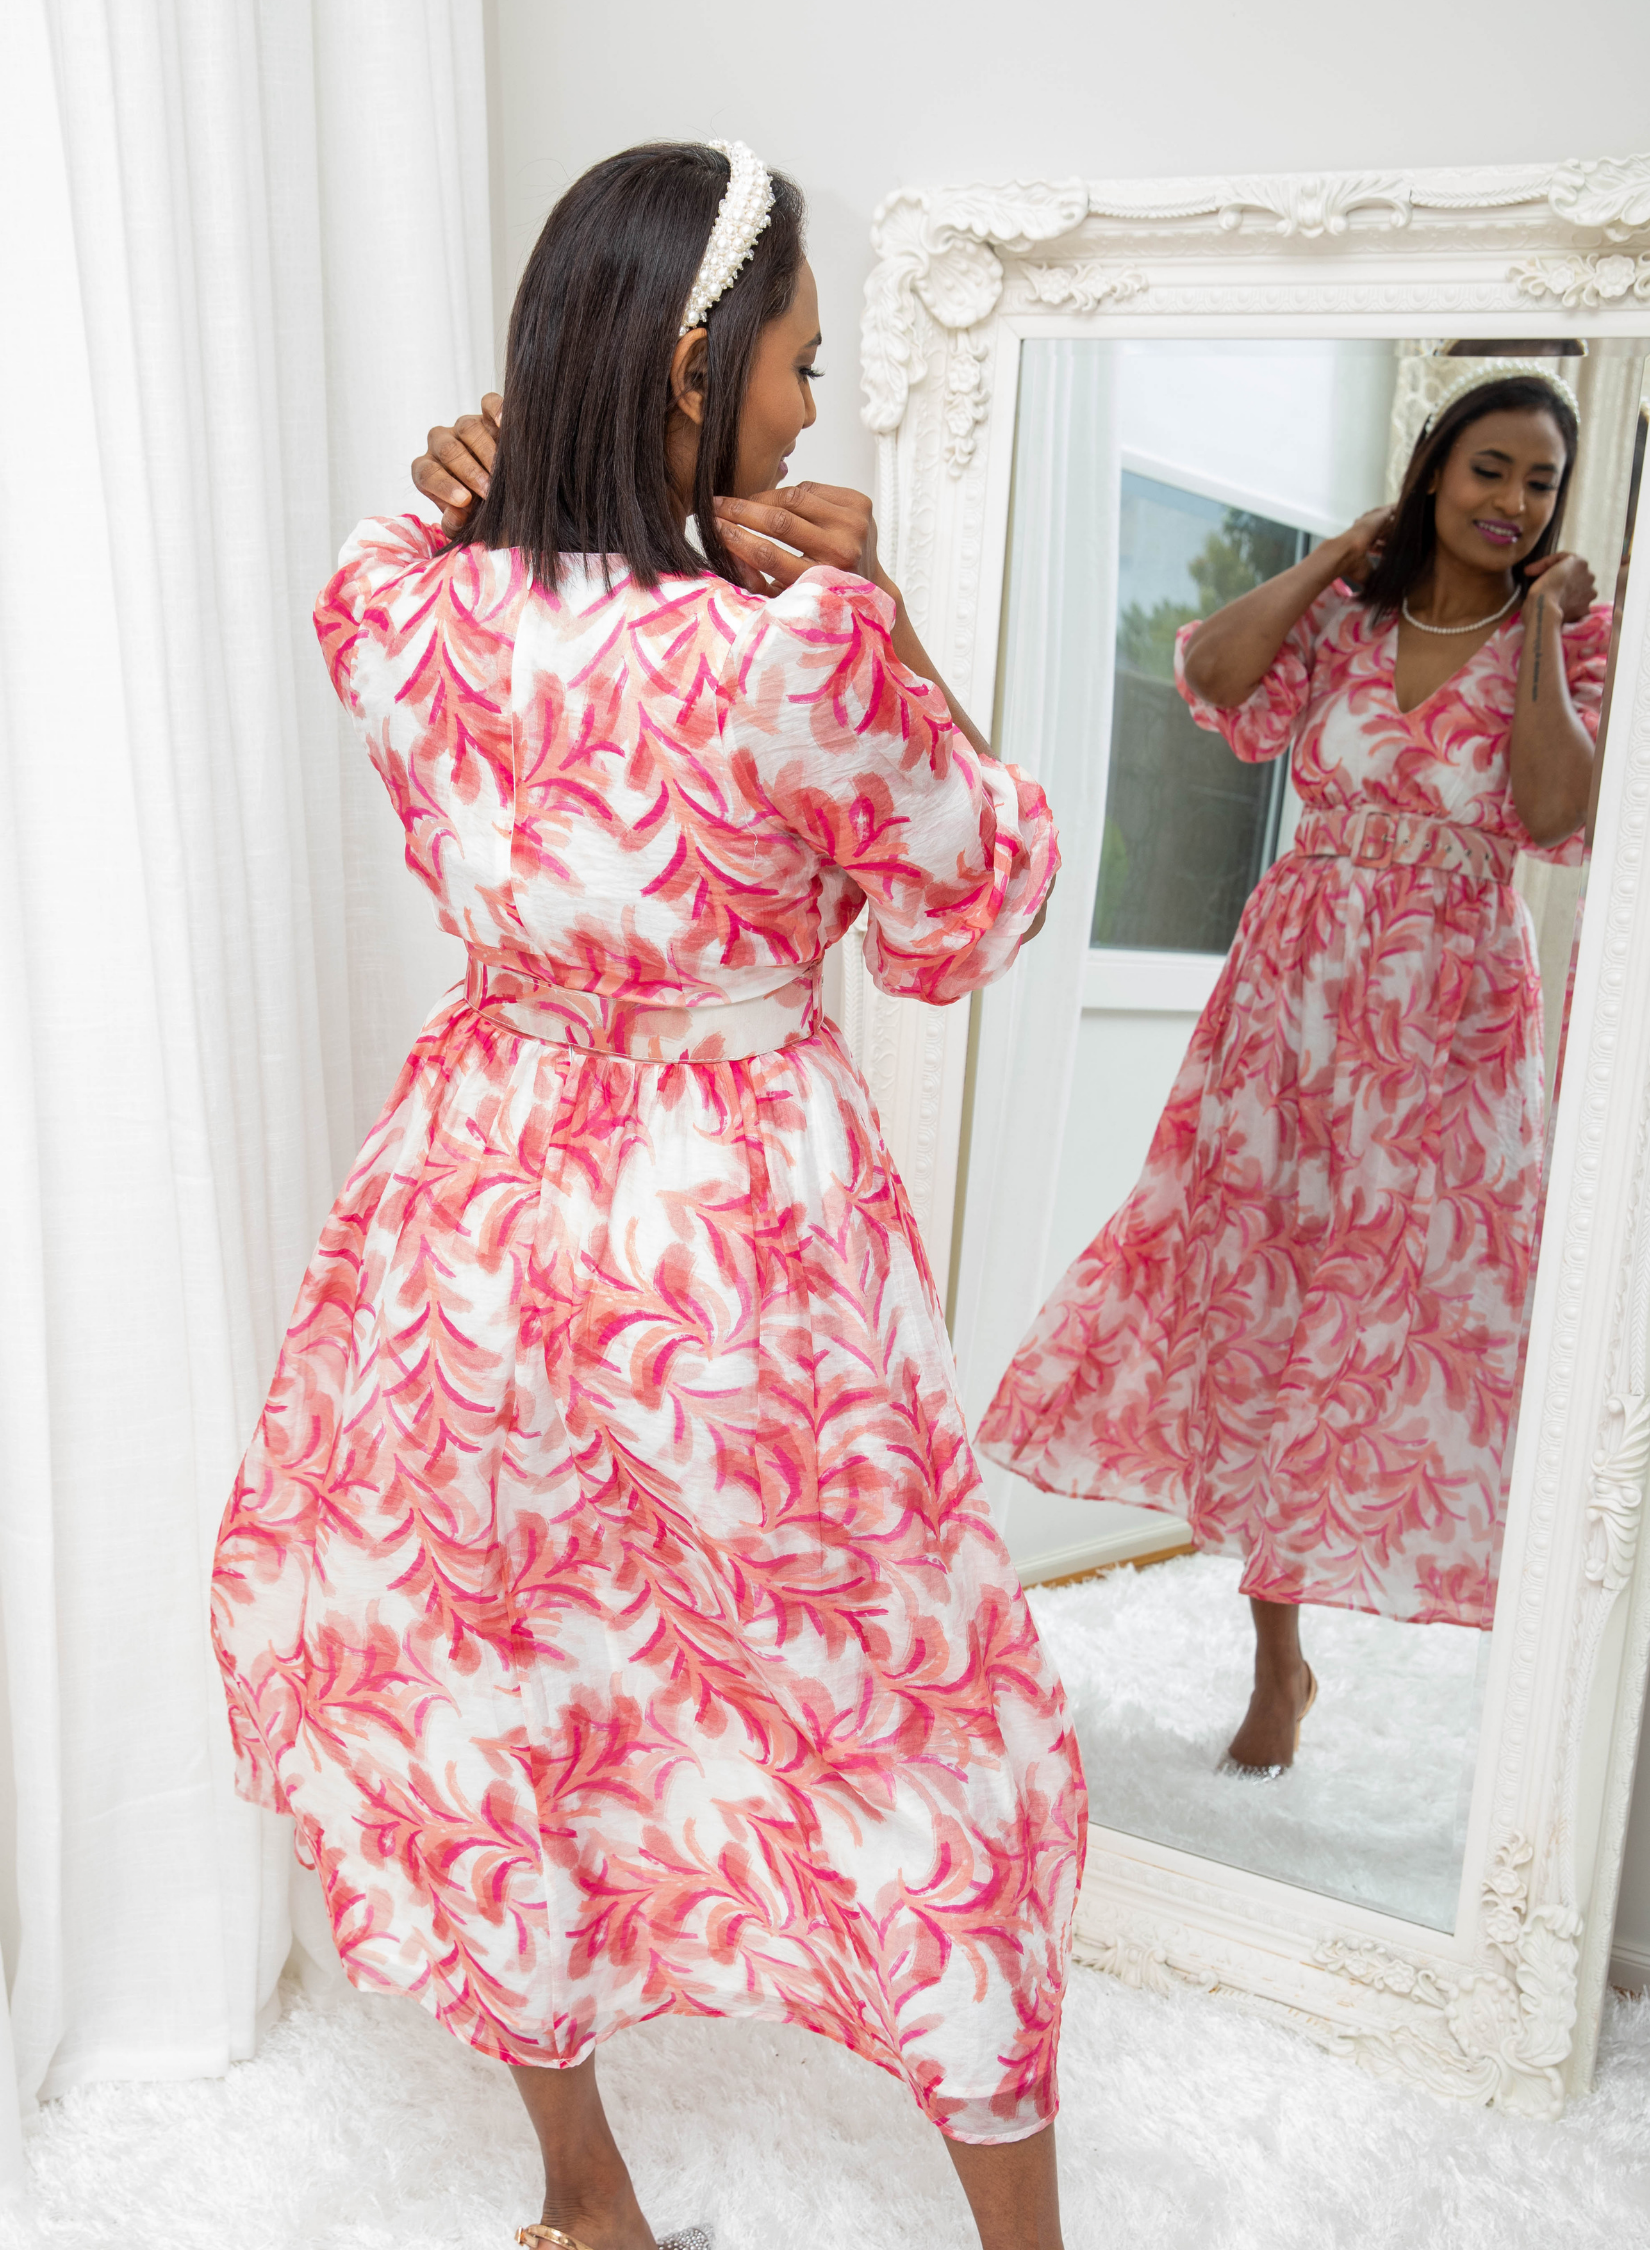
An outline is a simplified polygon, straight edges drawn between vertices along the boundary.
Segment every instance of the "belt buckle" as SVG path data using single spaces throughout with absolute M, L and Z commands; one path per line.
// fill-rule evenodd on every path
M 1355 864 L 1378 869 L 1388 867 L 1397 838 L 1397 820 L 1395 815 L 1366 809 L 1359 817 L 1353 842 L 1352 857 Z

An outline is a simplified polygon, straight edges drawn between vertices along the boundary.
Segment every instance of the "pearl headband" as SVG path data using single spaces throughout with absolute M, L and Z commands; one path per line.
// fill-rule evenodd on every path
M 1544 383 L 1567 402 L 1580 423 L 1580 404 L 1576 393 L 1567 380 L 1554 372 L 1550 360 L 1508 357 L 1483 360 L 1469 366 L 1466 372 L 1446 389 L 1434 403 L 1419 434 L 1423 439 L 1433 428 L 1444 411 L 1468 391 L 1513 376 L 1533 378 Z
M 709 146 L 729 159 L 730 175 L 683 315 L 679 336 L 703 325 L 708 313 L 738 278 L 768 223 L 775 195 L 769 174 L 750 149 L 741 142 L 712 141 Z

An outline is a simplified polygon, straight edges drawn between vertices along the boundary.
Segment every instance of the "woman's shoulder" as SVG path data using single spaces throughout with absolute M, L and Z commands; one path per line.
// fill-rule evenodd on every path
M 1359 590 L 1345 580 L 1335 579 L 1306 613 L 1306 621 L 1315 642 L 1332 642 L 1339 646 L 1365 645 L 1383 637 L 1391 620 L 1372 609 Z
M 313 622 L 338 693 L 361 716 L 382 700 L 397 701 L 434 638 L 463 644 L 469 669 L 496 668 L 513 635 L 532 582 L 525 560 L 512 552 L 450 544 L 438 526 L 410 515 L 363 520 L 343 542 L 336 571 L 316 600 Z
M 413 514 L 363 518 L 346 537 L 337 557 L 340 570 L 356 564 L 384 564 L 401 567 L 416 566 L 432 561 L 448 550 L 446 538 L 438 525 Z
M 753 595 L 733 586 L 724 588 L 750 626 L 765 624 L 778 631 L 805 634 L 857 629 L 870 624 L 891 635 L 896 617 L 895 600 L 872 582 L 857 574 L 825 565 L 813 565 L 790 585 L 772 596 Z
M 524 558 L 512 550 L 491 550 L 475 544 L 453 545 L 439 526 L 415 515 L 363 519 L 346 538 L 339 552 L 337 571 L 320 599 L 358 608 L 367 603 L 382 604 L 403 588 L 420 600 L 433 580 L 463 580 L 472 593 L 523 588 L 531 576 Z
M 716 580 L 715 600 L 730 633 L 729 668 L 737 676 L 753 665 L 798 665 L 814 677 L 861 660 L 873 650 L 888 653 L 897 616 L 894 599 L 863 576 L 818 564 L 804 571 L 792 584 L 771 596 L 761 596 Z

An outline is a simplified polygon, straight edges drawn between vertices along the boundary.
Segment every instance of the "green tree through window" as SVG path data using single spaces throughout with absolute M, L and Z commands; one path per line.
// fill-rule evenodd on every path
M 1099 947 L 1224 953 L 1248 895 L 1275 851 L 1285 775 L 1284 760 L 1263 768 L 1242 766 L 1219 738 L 1196 727 L 1173 685 L 1175 636 L 1182 625 L 1210 613 L 1297 561 L 1309 542 L 1297 528 L 1252 512 L 1225 506 L 1164 482 L 1124 472 L 1111 765 L 1091 943 Z

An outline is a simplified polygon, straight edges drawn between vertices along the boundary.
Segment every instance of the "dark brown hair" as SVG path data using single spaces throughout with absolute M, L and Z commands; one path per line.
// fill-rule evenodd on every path
M 502 428 L 488 493 L 453 543 L 520 549 L 542 585 L 555 586 L 560 555 L 621 556 L 638 583 L 651 588 L 665 574 L 703 575 L 705 567 L 738 584 L 738 572 L 716 528 L 711 499 L 728 491 L 734 474 L 739 416 L 759 335 L 792 303 L 803 256 L 804 202 L 793 182 L 775 173 L 772 213 L 745 268 L 708 315 L 702 422 L 693 500 L 700 546 L 697 551 L 678 523 L 667 477 L 666 434 L 671 405 L 669 374 L 683 313 L 731 173 L 728 158 L 701 144 L 659 143 L 631 148 L 592 167 L 561 196 L 546 221 L 521 277 L 509 328 Z
M 1569 402 L 1542 379 L 1526 375 L 1511 375 L 1468 389 L 1445 409 L 1436 423 L 1416 440 L 1393 520 L 1375 564 L 1361 588 L 1361 597 L 1383 620 L 1396 614 L 1431 566 L 1436 548 L 1434 497 L 1428 487 L 1464 431 L 1481 418 L 1498 411 L 1543 411 L 1552 417 L 1565 445 L 1565 459 L 1552 515 L 1533 549 L 1514 569 L 1522 586 L 1530 564 L 1556 549 L 1580 435 L 1576 415 Z

